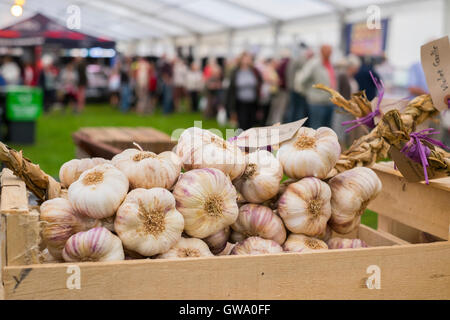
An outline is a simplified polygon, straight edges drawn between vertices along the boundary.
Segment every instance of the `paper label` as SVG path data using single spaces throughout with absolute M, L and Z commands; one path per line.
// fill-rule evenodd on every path
M 406 107 L 409 102 L 408 100 L 404 99 L 387 99 L 383 98 L 382 103 L 381 101 L 380 108 L 381 116 L 378 116 L 374 117 L 374 122 L 376 125 L 380 121 L 384 114 L 391 110 L 395 109 L 400 111 L 400 112 Z M 378 97 L 376 97 L 371 101 L 372 111 L 375 111 L 377 106 L 378 101 Z
M 435 108 L 442 112 L 443 111 L 448 109 L 448 105 L 447 100 L 450 99 L 450 44 L 448 36 L 429 42 L 421 47 L 421 62 L 425 74 L 426 80 L 431 96 Z
M 271 145 L 277 145 L 283 142 L 291 139 L 302 126 L 308 118 L 305 118 L 300 120 L 293 122 L 285 124 L 262 127 L 251 128 L 243 132 L 237 137 L 236 142 L 237 146 L 243 148 L 247 147 L 254 148 L 260 148 Z
M 415 162 L 402 153 L 395 147 L 391 146 L 389 150 L 389 155 L 391 159 L 395 162 L 397 168 L 406 180 L 410 182 L 417 182 L 424 181 L 425 179 L 423 167 L 420 163 Z M 446 176 L 446 174 L 442 172 L 437 172 L 429 168 L 427 168 L 428 179 L 434 179 Z

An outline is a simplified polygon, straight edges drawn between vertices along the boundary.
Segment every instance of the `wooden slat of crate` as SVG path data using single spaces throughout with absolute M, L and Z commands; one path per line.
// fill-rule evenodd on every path
M 28 209 L 28 201 L 26 187 L 23 181 L 13 175 L 12 171 L 8 169 L 3 169 L 1 180 L 2 190 L 0 208 L 0 214 L 2 217 L 3 227 L 2 227 L 5 246 L 5 251 L 2 255 L 7 265 L 25 265 L 39 263 L 39 247 L 40 239 L 39 214 L 37 211 Z
M 68 267 L 74 264 L 60 264 L 20 267 L 6 267 L 4 271 L 4 281 L 6 296 L 11 299 L 221 299 L 433 299 L 450 299 L 450 245 L 446 242 L 440 243 L 357 249 L 331 250 L 313 253 L 287 253 L 272 255 L 248 256 L 228 256 L 205 258 L 174 260 L 135 260 L 116 262 L 90 263 L 79 263 L 81 286 L 80 290 L 67 288 L 68 274 Z M 366 281 L 372 274 L 367 272 L 368 266 L 376 266 L 380 268 L 381 289 L 367 289 Z
M 418 183 L 412 183 L 407 181 L 394 169 L 392 163 L 378 163 L 373 168 L 381 180 L 383 185 L 382 191 L 374 201 L 370 202 L 368 208 L 378 213 L 379 215 L 384 216 L 416 229 L 427 232 L 442 239 L 449 239 L 450 215 L 450 178 L 443 178 L 430 181 L 430 185 L 426 185 L 424 182 Z M 382 222 L 379 226 L 383 226 Z

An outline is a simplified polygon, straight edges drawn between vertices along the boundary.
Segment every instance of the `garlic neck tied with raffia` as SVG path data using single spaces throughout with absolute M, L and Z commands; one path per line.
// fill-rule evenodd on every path
M 332 169 L 339 157 L 341 151 L 337 136 L 332 129 L 323 127 L 316 130 L 309 128 L 303 127 L 298 130 L 296 135 L 290 140 L 283 143 L 278 151 L 277 156 L 284 170 L 285 174 L 291 178 L 298 179 L 305 177 L 315 177 L 320 179 L 324 179 Z

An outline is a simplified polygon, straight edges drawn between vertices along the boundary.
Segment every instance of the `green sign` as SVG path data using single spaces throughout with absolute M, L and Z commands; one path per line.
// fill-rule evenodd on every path
M 15 121 L 31 121 L 35 120 L 39 117 L 42 112 L 42 91 L 40 88 L 24 86 L 7 86 L 6 89 L 6 116 L 8 120 Z

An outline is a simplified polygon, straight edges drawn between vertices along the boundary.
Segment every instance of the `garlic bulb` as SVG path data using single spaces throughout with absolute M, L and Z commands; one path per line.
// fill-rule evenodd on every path
M 90 229 L 95 227 L 100 226 L 100 221 L 76 213 L 68 200 L 61 198 L 56 198 L 45 201 L 40 207 L 40 219 L 42 222 L 42 237 L 51 255 L 57 259 L 62 259 L 62 251 L 67 241 L 73 234 Z
M 286 230 L 280 217 L 273 213 L 273 211 L 269 208 L 261 205 L 253 204 L 245 204 L 239 210 L 239 215 L 235 223 L 230 226 L 233 230 L 231 237 L 232 242 L 240 242 L 249 237 L 256 236 L 275 241 L 279 244 L 283 244 L 286 238 Z
M 319 250 L 327 250 L 328 248 L 327 244 L 323 241 L 315 238 L 299 234 L 290 234 L 287 239 L 283 246 L 283 250 L 290 252 L 313 252 Z
M 65 246 L 62 254 L 65 261 L 68 262 L 105 261 L 109 261 L 124 260 L 124 252 L 121 240 L 105 228 L 101 227 L 96 228 L 86 231 L 77 233 L 69 238 Z
M 381 190 L 382 186 L 381 181 L 373 170 L 365 167 L 357 167 L 343 172 L 330 179 L 329 184 L 332 193 L 331 204 L 331 213 L 330 225 L 334 231 L 342 234 L 349 233 L 359 225 L 360 218 L 370 201 L 376 197 Z
M 159 187 L 169 189 L 173 186 L 181 172 L 181 159 L 174 153 L 169 151 L 163 152 L 158 155 L 152 152 L 145 151 L 134 149 L 127 149 L 112 158 L 111 162 L 115 166 L 127 176 L 130 184 L 130 189 L 140 188 L 151 189 L 149 188 Z
M 221 252 L 225 249 L 230 233 L 230 229 L 231 228 L 227 227 L 224 229 L 220 230 L 220 231 L 205 238 L 202 240 L 206 243 L 213 254 L 217 254 Z
M 324 182 L 316 178 L 305 178 L 295 183 L 290 184 L 287 188 L 285 192 L 280 198 L 278 202 L 278 213 L 283 220 L 288 230 L 294 233 L 303 234 L 310 236 L 317 236 L 325 232 L 326 226 L 331 214 L 331 208 L 330 204 L 331 192 L 329 186 Z
M 334 131 L 326 127 L 322 127 L 316 130 L 310 128 L 302 127 L 297 132 L 296 136 L 287 142 L 282 143 L 277 155 L 286 175 L 292 178 L 300 179 L 304 177 L 315 177 L 320 179 L 324 179 L 332 169 L 339 158 L 341 150 L 337 136 Z
M 127 194 L 129 186 L 129 182 L 125 175 L 111 164 L 101 164 L 82 173 L 78 180 L 71 184 L 68 191 L 68 197 L 71 204 L 76 211 L 92 218 L 101 219 L 113 216 Z
M 144 256 L 151 256 L 168 251 L 181 237 L 184 225 L 183 217 L 175 207 L 175 200 L 171 193 L 165 189 L 161 188 L 144 189 L 138 188 L 129 193 L 120 207 L 117 212 L 114 226 L 117 233 L 126 248 L 136 252 Z
M 193 238 L 184 238 L 182 237 L 170 250 L 164 253 L 157 256 L 158 259 L 176 259 L 194 257 L 201 257 L 214 256 L 209 249 L 207 244 L 203 241 L 199 239 Z
M 246 155 L 246 159 L 247 165 L 243 175 L 234 182 L 236 188 L 248 202 L 255 203 L 261 203 L 277 195 L 277 193 L 280 187 L 280 182 L 283 177 L 283 170 L 280 163 L 273 155 L 273 154 L 265 150 L 260 150 Z
M 177 155 L 181 158 L 184 170 L 188 171 L 193 169 L 206 168 L 215 168 L 221 170 L 233 180 L 241 176 L 244 171 L 246 166 L 244 154 L 237 146 L 206 130 L 195 127 L 191 127 L 183 132 L 179 138 L 176 150 Z
M 68 188 L 72 183 L 76 181 L 83 172 L 92 168 L 100 164 L 109 163 L 109 160 L 101 158 L 95 157 L 93 158 L 77 159 L 73 159 L 63 164 L 60 169 L 59 174 L 60 181 L 63 187 Z
M 233 255 L 253 255 L 264 254 L 279 253 L 283 252 L 282 247 L 276 242 L 272 240 L 268 240 L 257 237 L 250 237 L 235 245 L 230 254 Z
M 236 191 L 229 178 L 222 171 L 212 168 L 205 168 L 203 169 L 197 169 L 184 173 L 175 186 L 173 192 L 177 204 L 176 206 L 183 216 L 185 223 L 185 227 L 184 231 L 190 236 L 202 239 L 214 234 L 235 222 L 237 218 L 239 211 L 236 200 L 237 195 Z
M 366 243 L 362 240 L 360 239 L 356 239 L 336 238 L 332 238 L 327 242 L 329 249 L 336 249 L 357 248 L 364 248 L 368 247 Z

